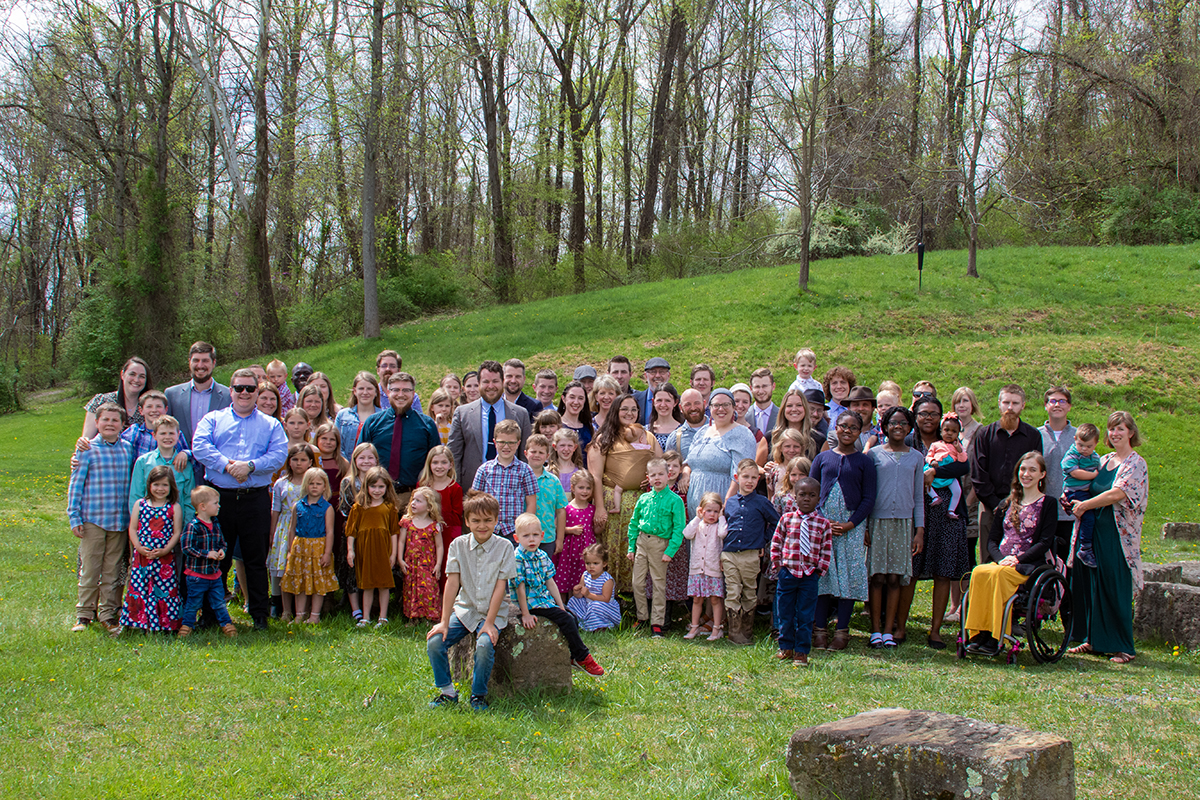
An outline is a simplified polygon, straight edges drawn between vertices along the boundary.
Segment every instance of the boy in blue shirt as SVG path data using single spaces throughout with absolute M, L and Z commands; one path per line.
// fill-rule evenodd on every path
M 1061 462 L 1063 478 L 1063 505 L 1070 510 L 1070 501 L 1081 501 L 1090 498 L 1091 483 L 1098 475 L 1101 461 L 1095 452 L 1099 439 L 1099 428 L 1087 422 L 1077 429 L 1074 442 Z M 1093 550 L 1093 535 L 1095 520 L 1095 511 L 1088 510 L 1080 518 L 1077 556 L 1084 565 L 1093 568 L 1097 566 Z
M 738 493 L 726 501 L 724 511 L 727 522 L 727 532 L 722 546 L 721 563 L 726 588 L 725 605 L 728 623 L 728 638 L 733 644 L 748 645 L 753 643 L 754 614 L 757 607 L 757 595 L 760 560 L 780 518 L 778 512 L 767 498 L 755 492 L 761 472 L 754 459 L 747 458 L 738 463 L 736 477 Z

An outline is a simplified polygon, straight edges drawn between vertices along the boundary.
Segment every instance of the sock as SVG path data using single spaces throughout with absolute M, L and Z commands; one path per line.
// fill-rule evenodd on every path
M 357 610 L 352 610 L 352 616 L 356 621 L 363 619 L 363 613 L 361 609 Z
M 452 684 L 445 687 L 437 687 L 441 693 L 449 697 L 456 698 L 458 695 L 457 691 L 454 685 Z

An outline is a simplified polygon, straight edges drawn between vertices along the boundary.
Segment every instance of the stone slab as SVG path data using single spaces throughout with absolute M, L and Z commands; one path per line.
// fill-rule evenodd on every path
M 1179 583 L 1147 583 L 1136 598 L 1133 626 L 1136 639 L 1157 639 L 1191 648 L 1200 647 L 1200 587 Z
M 551 693 L 562 693 L 571 691 L 573 687 L 570 651 L 564 638 L 556 625 L 542 618 L 533 629 L 528 630 L 521 626 L 519 609 L 510 605 L 507 625 L 502 629 L 495 650 L 496 657 L 489 685 L 489 696 L 509 696 L 535 690 Z M 452 675 L 456 683 L 469 685 L 473 674 L 475 635 L 468 635 L 453 646 L 449 653 Z
M 1147 583 L 1183 583 L 1183 571 L 1181 563 L 1159 564 L 1147 564 L 1143 563 L 1143 580 Z
M 1184 561 L 1180 563 L 1182 576 L 1179 582 L 1193 586 L 1200 586 L 1200 562 L 1196 561 Z
M 1164 539 L 1171 539 L 1195 541 L 1200 541 L 1200 523 L 1180 523 L 1170 522 L 1164 524 L 1162 528 L 1162 534 Z
M 858 714 L 849 718 L 795 731 L 789 743 L 787 763 L 792 789 L 803 800 L 833 799 L 844 800 L 941 800 L 945 798 L 975 798 L 991 800 L 1069 800 L 1075 796 L 1073 743 L 1057 736 L 936 712 L 888 708 Z

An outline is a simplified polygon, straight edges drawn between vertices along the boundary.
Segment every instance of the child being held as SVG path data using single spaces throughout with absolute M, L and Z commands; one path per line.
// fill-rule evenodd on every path
M 926 455 L 926 472 L 957 462 L 966 462 L 967 456 L 959 441 L 961 425 L 955 412 L 948 412 L 941 421 L 941 439 L 930 446 Z M 941 499 L 935 489 L 942 488 L 950 488 L 950 499 L 948 515 L 951 519 L 959 519 L 956 510 L 959 505 L 962 488 L 958 480 L 953 478 L 935 478 L 928 492 L 931 506 L 941 504 Z
M 1091 482 L 1099 475 L 1100 459 L 1095 452 L 1100 436 L 1099 429 L 1094 424 L 1086 423 L 1077 428 L 1074 441 L 1061 462 L 1063 478 L 1063 494 L 1064 506 L 1070 511 L 1070 501 L 1083 501 L 1090 497 Z M 1077 555 L 1081 563 L 1092 568 L 1097 567 L 1093 549 L 1093 537 L 1096 511 L 1088 510 L 1080 517 Z
M 604 675 L 604 670 L 596 661 L 580 638 L 577 620 L 566 608 L 554 579 L 555 568 L 550 558 L 541 547 L 543 535 L 542 525 L 536 514 L 525 513 L 518 516 L 514 527 L 518 546 L 515 552 L 516 576 L 509 581 L 512 599 L 521 611 L 521 623 L 527 630 L 535 627 L 539 616 L 548 619 L 558 626 L 568 645 L 573 665 L 593 676 Z
M 822 384 L 812 377 L 816 367 L 816 357 L 814 351 L 808 348 L 802 348 L 796 354 L 794 365 L 797 371 L 797 379 L 789 386 L 789 391 L 798 391 L 802 393 L 811 389 L 823 390 Z
M 288 373 L 287 365 L 283 361 L 276 359 L 268 363 L 265 370 L 268 379 L 278 390 L 280 397 L 280 407 L 279 412 L 280 416 L 284 416 L 295 407 L 295 397 L 287 383 Z
M 652 445 L 647 442 L 646 429 L 641 424 L 635 423 L 625 428 L 622 435 L 626 442 L 630 444 L 635 450 L 645 450 L 650 449 Z M 613 506 L 610 512 L 621 507 L 623 492 L 622 486 L 617 485 L 612 488 Z
M 832 555 L 832 523 L 816 511 L 821 488 L 816 480 L 806 477 L 796 487 L 797 510 L 784 513 L 776 528 L 769 547 L 771 568 L 779 574 L 776 590 L 776 606 L 780 620 L 777 659 L 792 660 L 794 664 L 807 666 L 810 651 L 819 580 L 828 570 Z
M 181 618 L 182 624 L 178 631 L 178 637 L 188 637 L 196 625 L 197 615 L 206 599 L 224 635 L 233 638 L 238 634 L 226 607 L 224 583 L 221 579 L 221 562 L 225 555 L 226 544 L 217 519 L 220 507 L 219 492 L 210 486 L 199 486 L 191 492 L 190 500 L 195 509 L 195 516 L 187 527 L 182 538 L 182 547 L 184 558 L 184 573 L 187 595 Z
M 728 524 L 722 515 L 721 497 L 715 492 L 704 493 L 697 509 L 697 516 L 684 527 L 683 537 L 691 542 L 689 571 L 687 592 L 693 598 L 691 626 L 683 638 L 693 640 L 701 630 L 701 618 L 706 598 L 711 601 L 713 613 L 712 630 L 707 641 L 716 641 L 723 637 L 724 597 L 725 589 L 720 555 Z
M 586 547 L 583 552 L 584 574 L 573 590 L 567 607 L 578 619 L 583 630 L 591 632 L 616 628 L 621 622 L 621 611 L 615 595 L 615 580 L 608 571 L 608 546 L 602 542 L 594 542 Z

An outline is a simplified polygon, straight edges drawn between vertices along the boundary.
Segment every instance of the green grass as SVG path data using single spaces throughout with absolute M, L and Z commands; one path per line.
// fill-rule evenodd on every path
M 919 646 L 929 607 L 928 586 L 918 592 L 909 644 L 896 653 L 851 652 L 817 656 L 810 670 L 778 666 L 767 643 L 744 649 L 617 633 L 592 636 L 593 649 L 610 674 L 598 680 L 579 675 L 573 695 L 496 701 L 492 715 L 426 711 L 431 676 L 418 630 L 398 627 L 389 634 L 363 633 L 337 617 L 317 629 L 249 634 L 231 642 L 206 634 L 187 641 L 68 633 L 73 607 L 75 542 L 65 522 L 66 462 L 82 416 L 78 397 L 0 419 L 0 797 L 146 797 L 172 795 L 295 797 L 787 797 L 783 749 L 792 730 L 882 706 L 925 708 L 1048 731 L 1074 740 L 1080 797 L 1180 797 L 1200 786 L 1200 697 L 1196 690 L 1200 655 L 1143 641 L 1136 664 L 1119 668 L 1101 660 L 1072 658 L 1051 667 L 956 660 Z M 981 254 L 979 281 L 966 281 L 963 253 L 932 253 L 919 296 L 911 259 L 857 259 L 815 264 L 811 295 L 798 295 L 791 268 L 772 268 L 570 297 L 400 326 L 375 342 L 346 340 L 297 353 L 344 385 L 385 346 L 399 350 L 426 396 L 445 370 L 460 373 L 483 358 L 523 357 L 531 371 L 548 365 L 563 373 L 621 352 L 638 364 L 650 355 L 667 355 L 679 380 L 694 361 L 709 361 L 725 385 L 764 364 L 775 369 L 781 396 L 792 376 L 788 363 L 798 346 L 813 346 L 822 371 L 836 362 L 851 365 L 865 382 L 933 380 L 945 395 L 962 383 L 977 389 L 992 420 L 997 387 L 1012 378 L 1035 394 L 1054 381 L 1069 383 L 1077 397 L 1072 420 L 1101 422 L 1110 408 L 1129 408 L 1139 420 L 1152 473 L 1144 546 L 1148 561 L 1198 557 L 1196 547 L 1160 539 L 1161 522 L 1200 518 L 1197 376 L 1200 247 L 992 250 Z M 1040 403 L 1025 418 L 1040 425 Z

